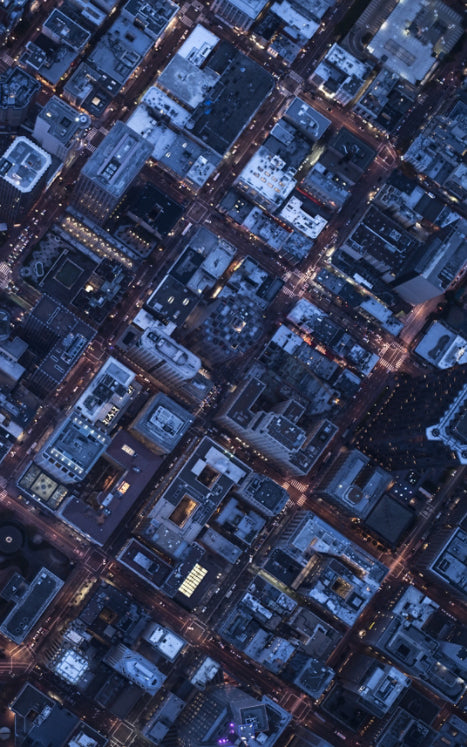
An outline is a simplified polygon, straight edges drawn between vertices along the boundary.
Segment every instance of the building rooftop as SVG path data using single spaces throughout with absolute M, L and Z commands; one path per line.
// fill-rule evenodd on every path
M 229 0 L 229 4 L 233 6 L 239 10 L 253 20 L 254 20 L 264 7 L 268 0 Z
M 122 87 L 153 45 L 153 39 L 142 30 L 139 23 L 134 23 L 122 13 L 99 41 L 87 58 L 87 62 L 102 74 L 106 75 Z
M 38 81 L 19 67 L 11 67 L 0 75 L 0 111 L 6 111 L 10 109 L 22 109 L 28 106 L 40 88 Z
M 291 169 L 281 157 L 271 152 L 263 145 L 256 152 L 241 172 L 236 182 L 241 189 L 251 193 L 261 201 L 264 200 L 267 206 L 278 207 L 292 191 L 296 185 L 295 174 L 295 169 Z
M 303 196 L 294 193 L 283 207 L 279 214 L 281 218 L 287 222 L 310 239 L 316 239 L 326 227 L 328 220 L 317 212 L 315 204 L 310 212 L 308 208 L 311 207 Z
M 429 567 L 430 571 L 440 578 L 446 583 L 462 594 L 467 596 L 467 533 L 462 527 L 457 527 L 450 535 L 448 539 Z
M 169 453 L 175 448 L 190 426 L 193 421 L 193 417 L 187 410 L 163 393 L 159 393 L 151 398 L 147 404 L 132 424 L 132 430 L 164 452 Z
M 78 132 L 90 126 L 91 121 L 89 116 L 83 112 L 79 112 L 57 96 L 53 96 L 41 110 L 38 115 L 38 119 L 43 120 L 48 127 L 48 133 L 56 139 L 65 144 L 69 144 Z
M 117 121 L 108 134 L 87 161 L 81 171 L 82 175 L 87 177 L 98 184 L 104 189 L 116 197 L 122 196 L 151 154 L 152 148 L 144 139 L 121 121 Z
M 345 506 L 355 516 L 365 517 L 376 502 L 387 488 L 391 480 L 391 475 L 378 466 L 371 463 L 369 458 L 361 452 L 355 449 L 341 455 L 333 468 L 331 478 L 326 481 L 323 487 L 326 493 L 332 498 Z
M 79 51 L 86 45 L 91 36 L 90 32 L 78 24 L 62 11 L 55 8 L 44 22 L 42 28 L 43 33 L 57 43 L 69 47 L 74 51 Z
M 48 153 L 24 136 L 17 136 L 0 159 L 0 177 L 17 189 L 19 192 L 26 193 L 31 192 L 45 174 L 52 163 L 52 158 Z
M 392 11 L 385 19 L 382 25 L 367 46 L 368 51 L 388 69 L 415 84 L 423 80 L 432 68 L 438 57 L 450 51 L 462 34 L 461 16 L 439 0 L 415 0 L 409 3 L 403 2 L 397 3 Z
M 181 376 L 185 379 L 189 379 L 193 378 L 201 367 L 201 360 L 189 350 L 177 342 L 164 332 L 163 326 L 155 322 L 144 331 L 140 341 L 142 349 L 150 352 L 154 349 L 154 354 L 170 364 L 179 371 Z
M 463 698 L 466 689 L 467 667 L 462 643 L 452 641 L 451 632 L 455 624 L 452 620 L 448 622 L 447 616 L 439 619 L 439 605 L 413 586 L 408 586 L 388 614 L 383 615 L 372 630 L 369 640 L 393 659 L 402 670 L 420 679 L 430 688 L 449 701 L 454 703 Z
M 331 98 L 334 98 L 344 104 L 352 100 L 357 94 L 363 85 L 370 69 L 367 64 L 359 60 L 341 46 L 335 43 L 331 47 L 312 74 L 311 80 Z
M 113 357 L 109 357 L 94 377 L 74 406 L 74 410 L 90 422 L 106 429 L 112 428 L 115 424 L 115 420 L 129 401 L 131 394 L 131 386 L 136 374 Z
M 143 28 L 146 34 L 155 40 L 160 36 L 179 10 L 179 6 L 171 0 L 153 0 L 149 3 L 145 0 L 128 0 L 122 10 L 122 15 L 131 19 L 139 28 Z
M 163 460 L 148 449 L 122 427 L 113 438 L 105 453 L 105 460 L 118 469 L 117 479 L 113 484 L 111 489 L 103 490 L 95 496 L 96 500 L 86 501 L 75 495 L 70 496 L 61 509 L 62 519 L 74 527 L 96 544 L 103 546 L 109 540 L 131 510 L 160 466 Z
M 275 2 L 271 5 L 270 12 L 278 17 L 285 25 L 288 37 L 290 37 L 298 44 L 303 45 L 309 41 L 319 27 L 319 25 L 313 15 L 313 8 L 305 4 L 292 3 L 287 0 L 280 0 L 279 2 Z
M 52 669 L 57 675 L 67 682 L 73 685 L 77 684 L 88 670 L 89 666 L 87 659 L 75 649 L 67 646 L 62 648 L 57 656 L 53 659 Z
M 414 513 L 411 508 L 401 504 L 400 502 L 388 495 L 383 495 L 379 502 L 374 507 L 370 512 L 365 521 L 366 526 L 373 530 L 392 546 L 396 546 L 400 540 L 401 536 L 409 529 L 414 520 Z
M 77 413 L 72 412 L 64 422 L 53 434 L 35 458 L 36 463 L 64 482 L 75 482 L 83 479 L 106 449 L 110 442 L 110 438 L 102 431 Z
M 447 325 L 439 321 L 434 321 L 415 349 L 415 352 L 425 360 L 441 369 L 449 368 L 455 365 L 461 365 L 467 363 L 467 340 L 463 337 L 450 329 Z
M 116 94 L 120 88 L 120 84 L 116 81 L 112 79 L 105 73 L 97 71 L 94 67 L 83 60 L 66 82 L 63 89 L 65 97 L 69 99 L 71 103 L 84 109 L 94 116 L 100 116 Z
M 106 654 L 104 660 L 109 666 L 131 682 L 139 687 L 150 695 L 154 695 L 161 687 L 165 679 L 165 677 L 153 663 L 139 653 L 132 650 L 120 643 L 119 643 Z
M 204 142 L 220 155 L 224 155 L 273 88 L 274 78 L 263 68 L 226 42 L 221 41 L 216 47 L 205 68 L 216 74 L 218 79 L 203 101 L 198 104 L 191 117 L 190 130 L 195 137 Z
M 185 463 L 173 477 L 167 488 L 157 500 L 147 516 L 147 523 L 144 530 L 145 536 L 157 545 L 162 543 L 167 554 L 179 554 L 181 548 L 180 541 L 193 542 L 220 502 L 234 486 L 241 484 L 250 471 L 241 461 L 209 438 L 205 436 L 191 453 Z
M 250 503 L 267 516 L 271 516 L 279 514 L 285 506 L 289 498 L 287 491 L 269 477 L 255 473 L 251 473 L 241 487 L 239 493 L 243 499 Z
M 145 640 L 165 657 L 170 661 L 174 661 L 186 644 L 186 641 L 179 636 L 175 634 L 169 629 L 157 623 L 151 623 L 144 635 Z
M 320 604 L 336 617 L 349 625 L 353 624 L 378 589 L 387 571 L 385 566 L 318 517 L 308 511 L 297 514 L 286 528 L 280 541 L 280 547 L 304 569 L 310 570 L 298 576 L 298 582 L 294 586 L 301 580 L 303 584 L 303 594 Z M 266 569 L 274 573 L 274 566 L 267 562 Z
M 49 605 L 61 589 L 64 583 L 60 578 L 46 568 L 41 568 L 30 584 L 22 585 L 21 590 L 12 601 L 14 601 L 14 606 L 0 625 L 0 629 L 3 634 L 18 644 L 22 643 L 27 636 L 32 630 Z

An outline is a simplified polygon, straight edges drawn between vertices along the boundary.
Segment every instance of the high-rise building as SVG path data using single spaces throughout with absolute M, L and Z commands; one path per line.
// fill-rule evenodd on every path
M 119 342 L 120 346 L 155 379 L 164 383 L 178 386 L 190 381 L 195 377 L 201 367 L 201 362 L 199 358 L 169 336 L 162 325 L 155 321 L 153 325 L 147 327 L 143 332 L 135 327 L 130 327 Z
M 36 119 L 33 134 L 34 138 L 50 153 L 55 155 L 65 162 L 77 148 L 80 134 L 89 126 L 91 121 L 89 115 L 78 111 L 54 95 L 41 110 Z
M 40 88 L 39 84 L 34 78 L 19 67 L 13 67 L 4 72 L 0 77 L 0 123 L 15 127 L 19 126 L 23 122 L 34 99 Z
M 99 222 L 104 222 L 115 209 L 151 154 L 153 149 L 150 144 L 121 121 L 117 121 L 111 130 L 86 163 L 81 171 L 73 196 L 73 203 L 80 212 L 93 218 Z
M 46 180 L 47 172 L 52 162 L 51 156 L 24 136 L 19 136 L 13 141 L 0 159 L 0 219 L 9 222 L 14 222 L 19 215 L 27 211 L 40 194 Z

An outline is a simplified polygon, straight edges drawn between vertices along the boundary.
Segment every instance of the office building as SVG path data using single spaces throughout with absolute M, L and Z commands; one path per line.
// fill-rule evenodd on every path
M 420 679 L 424 685 L 451 703 L 456 703 L 462 700 L 466 691 L 467 668 L 464 647 L 456 629 L 457 624 L 454 619 L 445 616 L 441 625 L 439 605 L 415 587 L 409 585 L 390 610 L 382 612 L 367 635 L 367 642 L 375 647 L 395 662 L 398 667 L 413 677 Z
M 282 532 L 277 545 L 277 549 L 272 552 L 265 565 L 266 570 L 277 578 L 319 604 L 347 625 L 353 625 L 378 589 L 388 570 L 385 566 L 310 511 L 300 511 L 291 519 Z M 290 565 L 288 559 L 294 561 Z
M 31 582 L 27 583 L 18 573 L 12 576 L 7 584 L 1 591 L 2 596 L 14 605 L 0 625 L 0 632 L 8 638 L 18 644 L 22 643 L 34 627 L 64 584 L 63 580 L 43 566 L 37 573 Z
M 451 531 L 447 539 L 444 543 L 441 549 L 437 551 L 435 557 L 428 567 L 428 570 L 438 579 L 440 579 L 453 590 L 463 596 L 467 596 L 467 533 L 465 529 L 467 523 L 464 519 L 462 525 Z
M 67 162 L 79 145 L 79 138 L 91 123 L 89 115 L 78 111 L 54 95 L 41 110 L 37 116 L 33 132 L 33 136 L 45 150 L 61 159 L 63 162 Z
M 355 693 L 363 706 L 376 716 L 381 718 L 396 706 L 395 705 L 409 685 L 409 678 L 396 668 L 387 663 L 383 663 L 366 656 L 355 656 L 345 670 L 343 676 L 345 690 Z
M 154 322 L 143 331 L 132 325 L 123 335 L 117 344 L 155 379 L 164 383 L 179 386 L 192 380 L 196 375 L 201 367 L 201 362 L 199 358 L 168 335 L 163 325 L 158 322 Z
M 354 450 L 342 453 L 336 461 L 320 489 L 333 500 L 343 505 L 356 517 L 366 517 L 372 508 L 388 487 L 391 480 L 391 475 L 380 467 L 371 463 L 370 459 L 360 451 Z
M 154 695 L 160 688 L 166 678 L 153 663 L 139 653 L 132 650 L 120 642 L 110 650 L 104 658 L 106 664 L 120 674 L 126 679 L 137 686 L 150 695 Z
M 461 218 L 435 234 L 422 248 L 399 276 L 395 288 L 400 297 L 412 305 L 416 305 L 441 295 L 454 287 L 460 282 L 467 272 L 467 219 Z
M 248 503 L 256 508 L 264 515 L 270 517 L 279 514 L 284 508 L 289 498 L 287 491 L 269 477 L 252 472 L 242 484 L 238 491 L 239 495 Z
M 42 192 L 52 160 L 51 156 L 41 148 L 24 136 L 18 136 L 10 145 L 0 159 L 0 219 L 12 223 L 27 211 Z
M 17 745 L 28 745 L 36 747 L 52 744 L 56 747 L 106 747 L 109 740 L 63 706 L 56 700 L 41 691 L 28 682 L 26 682 L 9 707 L 15 716 L 15 736 Z
M 440 321 L 435 321 L 424 335 L 415 349 L 415 353 L 425 360 L 438 368 L 443 369 L 467 363 L 467 339 L 454 331 L 446 324 Z
M 242 28 L 247 31 L 251 26 L 256 18 L 263 9 L 267 3 L 267 0 L 214 0 L 212 7 L 212 11 L 232 27 Z
M 155 41 L 160 37 L 170 22 L 175 16 L 180 7 L 171 0 L 153 0 L 149 3 L 145 0 L 128 0 L 122 8 L 121 15 L 123 18 L 127 18 L 138 28 L 143 29 L 145 34 Z
M 100 144 L 81 170 L 73 196 L 73 203 L 79 211 L 99 222 L 104 222 L 115 209 L 151 154 L 151 146 L 121 121 L 117 121 L 109 133 Z
M 221 408 L 216 418 L 223 426 L 259 451 L 278 466 L 285 474 L 304 475 L 308 473 L 337 431 L 331 423 L 318 424 L 306 430 L 298 424 L 306 408 L 299 399 L 291 398 L 272 405 L 261 397 L 266 389 L 265 383 L 257 376 L 250 376 L 243 383 L 238 385 Z
M 11 67 L 0 75 L 0 124 L 10 127 L 18 127 L 25 119 L 35 99 L 40 87 L 39 83 L 30 75 L 19 67 Z
M 105 431 L 112 430 L 128 405 L 135 390 L 133 384 L 136 374 L 113 357 L 109 357 L 94 377 L 74 406 L 74 411 L 89 422 Z
M 285 120 L 290 122 L 309 139 L 314 142 L 320 139 L 330 126 L 331 121 L 300 98 L 294 98 L 285 111 L 283 116 Z
M 370 66 L 359 60 L 338 44 L 333 44 L 322 60 L 311 75 L 310 80 L 328 97 L 343 105 L 347 104 L 355 98 L 362 87 L 370 71 Z
M 185 463 L 172 479 L 168 487 L 156 501 L 148 515 L 144 531 L 144 536 L 172 557 L 180 556 L 187 544 L 194 541 L 217 507 L 230 490 L 241 484 L 251 470 L 232 454 L 218 445 L 208 437 L 204 437 L 188 457 Z
M 55 431 L 35 457 L 35 462 L 56 479 L 64 483 L 74 483 L 83 480 L 110 443 L 110 439 L 104 431 L 76 413 L 72 413 L 59 428 Z
M 132 432 L 148 446 L 148 448 L 159 454 L 166 454 L 171 452 L 181 440 L 193 421 L 193 417 L 187 410 L 163 393 L 159 393 L 153 397 L 149 401 L 133 422 L 131 428 Z
M 427 77 L 439 57 L 445 56 L 453 47 L 462 35 L 462 20 L 460 15 L 439 0 L 414 0 L 410 2 L 388 3 L 389 15 L 382 14 L 383 22 L 379 29 L 368 44 L 367 49 L 385 68 L 414 84 L 419 84 Z

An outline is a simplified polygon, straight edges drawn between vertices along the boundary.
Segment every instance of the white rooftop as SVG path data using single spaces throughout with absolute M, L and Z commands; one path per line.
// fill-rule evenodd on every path
M 0 159 L 0 178 L 2 178 L 16 188 L 19 192 L 26 193 L 31 192 L 52 163 L 51 157 L 48 153 L 24 136 L 19 136 L 13 141 Z
M 441 369 L 446 369 L 458 364 L 467 364 L 467 340 L 447 327 L 441 321 L 436 321 L 431 326 L 414 351 L 427 361 Z
M 281 210 L 280 215 L 295 228 L 303 233 L 309 238 L 314 239 L 318 237 L 327 224 L 327 220 L 319 214 L 315 216 L 311 216 L 302 208 L 303 203 L 298 197 L 293 196 Z
M 237 8 L 247 15 L 250 19 L 255 19 L 260 12 L 266 4 L 268 0 L 229 0 L 229 3 Z
M 63 679 L 71 684 L 75 684 L 78 682 L 88 669 L 88 661 L 79 653 L 73 649 L 65 649 L 54 663 L 54 671 Z
M 271 11 L 284 21 L 288 27 L 287 29 L 292 37 L 300 41 L 307 41 L 312 37 L 320 25 L 315 21 L 306 17 L 305 15 L 301 13 L 286 0 L 282 0 L 279 2 L 274 2 L 271 7 Z
M 198 67 L 202 64 L 219 41 L 220 38 L 200 24 L 198 24 L 191 33 L 179 49 L 177 54 L 186 59 Z
M 129 119 L 133 120 L 135 114 L 139 111 L 142 103 L 152 110 L 157 114 L 166 116 L 176 125 L 181 128 L 185 126 L 190 117 L 189 112 L 171 98 L 158 87 L 152 85 L 145 93 L 140 104 Z
M 75 405 L 75 409 L 91 422 L 104 421 L 112 409 L 121 407 L 128 396 L 128 389 L 135 378 L 135 373 L 114 358 L 110 356 L 85 390 Z M 108 396 L 104 398 L 101 393 L 104 386 L 108 392 Z
M 277 155 L 272 154 L 268 149 L 262 146 L 252 157 L 239 176 L 239 182 L 244 185 L 251 188 L 271 202 L 278 205 L 291 193 L 297 183 L 294 177 L 295 171 L 287 168 L 285 162 Z
M 147 637 L 147 641 L 164 655 L 168 660 L 173 661 L 183 648 L 185 645 L 185 641 L 168 629 L 156 623 L 151 626 L 151 631 Z
M 423 80 L 436 62 L 435 49 L 440 37 L 455 36 L 455 27 L 460 25 L 460 17 L 443 3 L 436 0 L 400 0 L 368 45 L 367 50 L 382 62 L 383 66 L 414 84 Z M 445 22 L 447 26 L 447 33 L 443 34 L 441 29 Z M 443 46 L 441 41 L 441 52 Z
M 368 71 L 367 65 L 359 60 L 339 45 L 334 43 L 326 55 L 324 59 L 349 76 L 353 75 L 360 79 L 363 83 Z
M 196 686 L 204 686 L 208 682 L 214 678 L 220 668 L 220 664 L 215 661 L 209 657 L 206 658 L 197 671 L 196 671 L 191 680 L 191 683 Z

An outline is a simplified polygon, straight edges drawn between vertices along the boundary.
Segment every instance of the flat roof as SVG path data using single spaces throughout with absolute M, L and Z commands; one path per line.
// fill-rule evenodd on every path
M 121 11 L 124 15 L 128 14 L 139 25 L 144 27 L 145 33 L 149 35 L 154 39 L 158 38 L 163 32 L 171 20 L 179 10 L 179 6 L 171 0 L 152 0 L 149 2 L 146 0 L 128 0 Z
M 396 545 L 403 534 L 410 526 L 414 519 L 414 511 L 408 507 L 403 505 L 386 493 L 372 510 L 365 522 L 368 527 L 374 530 L 384 539 L 392 545 Z
M 289 196 L 297 183 L 290 171 L 289 165 L 279 156 L 269 151 L 267 146 L 262 145 L 252 156 L 239 175 L 236 182 L 239 187 L 245 189 L 250 189 L 277 207 Z
M 467 363 L 467 340 L 460 335 L 448 328 L 443 322 L 434 321 L 415 349 L 415 352 L 423 358 L 439 368 L 443 369 L 451 367 L 457 364 L 461 365 Z
M 228 0 L 229 4 L 235 7 L 246 15 L 251 19 L 255 19 L 256 17 L 264 7 L 267 4 L 268 0 Z
M 274 87 L 274 78 L 259 65 L 225 41 L 220 41 L 208 61 L 209 68 L 219 75 L 218 81 L 193 113 L 191 133 L 223 156 Z
M 54 41 L 59 41 L 59 43 L 69 47 L 75 51 L 82 49 L 90 39 L 91 33 L 73 20 L 61 10 L 56 8 L 50 14 L 44 22 L 42 28 L 43 32 L 52 37 Z
M 115 410 L 120 410 L 130 398 L 129 389 L 136 375 L 133 371 L 114 358 L 110 356 L 94 377 L 74 406 L 74 410 L 80 413 L 92 423 L 100 422 L 106 424 L 107 419 L 111 423 L 116 414 Z
M 94 508 L 73 495 L 61 510 L 62 518 L 99 545 L 104 545 L 132 508 L 144 489 L 151 480 L 162 462 L 162 458 L 147 449 L 144 445 L 125 430 L 121 429 L 113 439 L 107 449 L 106 456 L 113 462 L 120 466 L 123 472 L 118 482 L 106 496 L 104 500 L 106 504 L 105 509 Z
M 54 475 L 60 475 L 61 479 L 65 482 L 82 480 L 105 450 L 111 440 L 103 432 L 93 426 L 91 422 L 83 418 L 79 414 L 72 411 L 66 420 L 53 434 L 45 446 L 35 457 L 36 462 Z
M 0 177 L 6 181 L 22 193 L 27 193 L 31 192 L 45 174 L 52 163 L 52 158 L 48 153 L 24 136 L 19 136 L 13 141 L 0 159 Z
M 20 67 L 11 67 L 0 75 L 0 109 L 21 109 L 29 104 L 40 88 L 39 82 Z
M 43 566 L 39 571 L 29 586 L 25 594 L 16 602 L 14 607 L 0 625 L 0 630 L 9 638 L 18 644 L 22 643 L 64 584 L 63 580 Z
M 429 567 L 430 570 L 442 579 L 446 583 L 458 590 L 465 595 L 467 595 L 467 532 L 459 526 L 451 534 L 448 540 Z
M 99 71 L 107 75 L 122 86 L 127 80 L 153 45 L 153 39 L 127 18 L 120 16 L 100 40 L 86 60 Z
M 153 148 L 145 139 L 137 134 L 129 127 L 121 121 L 117 121 L 110 131 L 85 164 L 81 171 L 82 175 L 97 183 L 108 192 L 116 197 L 121 197 L 137 175 L 151 154 Z
M 48 133 L 65 144 L 69 143 L 76 133 L 90 125 L 91 121 L 89 115 L 75 109 L 57 96 L 53 96 L 40 111 L 37 118 L 43 120 L 48 126 Z
M 314 140 L 318 140 L 330 126 L 331 121 L 301 99 L 296 97 L 287 108 L 283 116 L 292 122 L 310 137 Z
M 179 442 L 193 421 L 193 415 L 169 397 L 163 393 L 157 393 L 148 403 L 135 420 L 132 427 L 136 432 L 144 436 L 167 452 L 172 451 Z
M 462 21 L 461 16 L 439 0 L 411 0 L 411 2 L 398 2 L 367 46 L 368 51 L 382 62 L 383 66 L 415 84 L 423 79 L 434 65 L 438 56 L 449 51 L 462 35 Z

